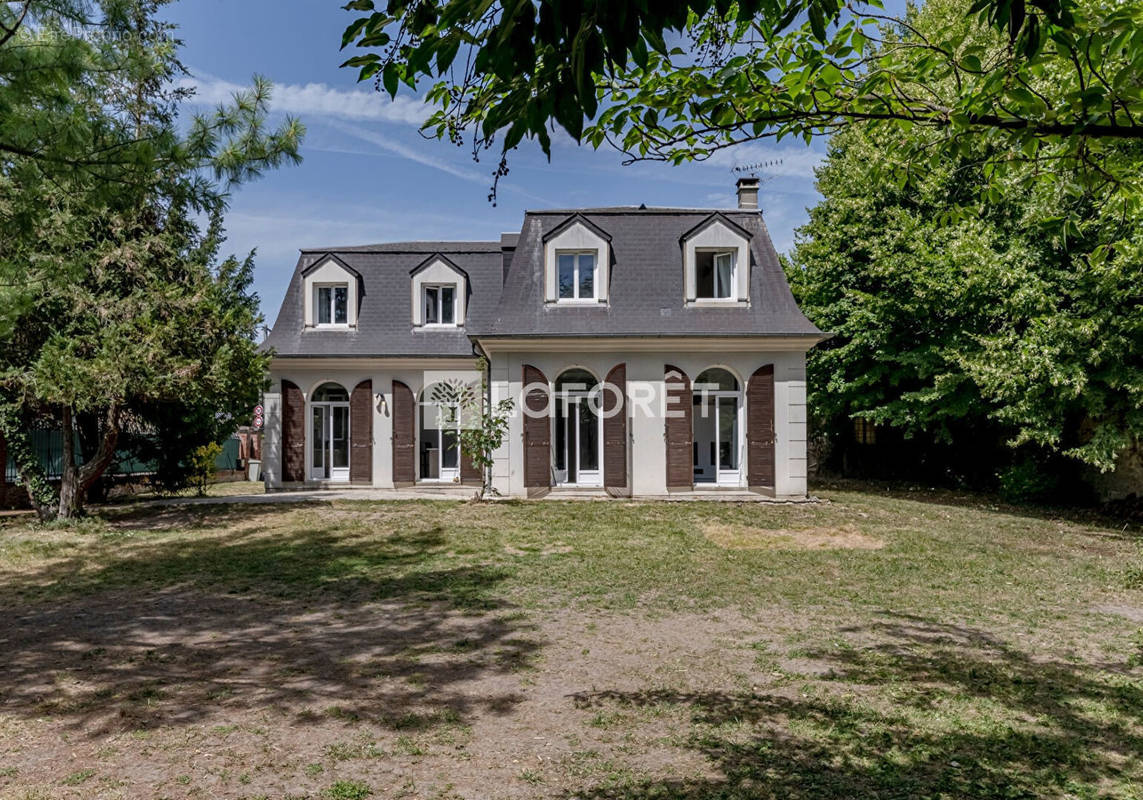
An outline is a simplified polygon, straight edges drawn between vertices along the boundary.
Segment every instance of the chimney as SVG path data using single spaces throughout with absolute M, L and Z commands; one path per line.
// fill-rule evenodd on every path
M 745 210 L 757 210 L 759 207 L 758 201 L 759 187 L 759 179 L 756 177 L 742 177 L 737 180 L 737 188 L 738 208 Z

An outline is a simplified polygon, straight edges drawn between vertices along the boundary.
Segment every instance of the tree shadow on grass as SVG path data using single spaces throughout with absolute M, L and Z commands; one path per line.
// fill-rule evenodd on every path
M 864 649 L 846 648 L 809 654 L 833 666 L 818 689 L 768 694 L 733 692 L 591 692 L 573 696 L 578 707 L 681 707 L 689 711 L 693 727 L 685 745 L 704 754 L 722 778 L 640 782 L 596 787 L 567 795 L 596 800 L 639 800 L 662 797 L 696 800 L 863 798 L 933 798 L 1136 797 L 1143 780 L 1143 680 L 1125 665 L 1086 665 L 1033 657 L 981 631 L 914 617 L 899 617 L 852 632 L 877 637 L 882 643 Z
M 933 506 L 985 511 L 1044 522 L 1064 521 L 1096 529 L 1098 535 L 1132 539 L 1143 537 L 1143 520 L 1138 507 L 1129 503 L 1111 503 L 1104 505 L 1065 505 L 1055 506 L 1030 503 L 1020 504 L 1008 501 L 998 495 L 984 492 L 919 486 L 901 482 L 833 478 L 815 482 L 810 491 L 826 494 L 832 491 L 851 492 L 915 502 Z
M 542 646 L 534 629 L 496 591 L 508 574 L 502 569 L 463 562 L 449 556 L 442 528 L 411 523 L 397 532 L 351 529 L 318 515 L 314 527 L 265 531 L 256 524 L 224 535 L 162 537 L 142 542 L 107 542 L 34 570 L 7 574 L 0 595 L 0 714 L 53 719 L 93 736 L 111 732 L 200 723 L 216 715 L 249 710 L 283 713 L 300 725 L 334 717 L 398 728 L 462 722 L 473 713 L 505 713 L 517 703 L 518 670 L 526 668 Z M 212 526 L 228 524 L 214 515 Z

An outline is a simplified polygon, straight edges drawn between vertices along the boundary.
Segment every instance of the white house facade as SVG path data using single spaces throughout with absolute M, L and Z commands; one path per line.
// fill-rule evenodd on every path
M 506 442 L 495 455 L 492 483 L 503 496 L 534 497 L 561 491 L 623 497 L 651 498 L 699 492 L 709 496 L 756 493 L 779 498 L 803 498 L 807 490 L 805 353 L 824 337 L 795 304 L 757 206 L 757 180 L 739 180 L 737 209 L 601 208 L 527 212 L 521 231 L 486 242 L 416 242 L 304 250 L 266 346 L 273 351 L 263 447 L 263 474 L 270 490 L 357 486 L 379 488 L 479 484 L 481 476 L 459 445 L 458 415 L 438 386 L 487 387 L 486 402 L 511 397 L 515 405 Z M 477 366 L 482 357 L 489 367 L 483 382 Z

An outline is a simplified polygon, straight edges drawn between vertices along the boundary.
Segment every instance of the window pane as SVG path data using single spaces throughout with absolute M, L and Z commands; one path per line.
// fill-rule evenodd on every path
M 441 288 L 441 321 L 446 324 L 454 324 L 455 320 L 455 287 L 448 286 Z
M 729 253 L 721 253 L 716 256 L 715 260 L 716 282 L 716 297 L 721 298 L 731 298 L 734 294 L 733 284 L 732 286 L 734 261 L 733 254 Z
M 347 314 L 348 292 L 347 287 L 334 287 L 334 322 L 338 324 L 347 324 Z
M 578 258 L 579 282 L 579 298 L 595 298 L 594 278 L 595 256 L 592 254 L 580 254 Z
M 585 399 L 577 403 L 580 423 L 579 430 L 579 449 L 580 453 L 579 464 L 581 470 L 598 470 L 598 439 L 599 429 L 598 418 L 595 414 L 589 402 Z
M 348 434 L 349 418 L 349 409 L 345 406 L 331 406 L 333 435 L 332 448 L 332 468 L 349 468 L 349 438 Z
M 349 402 L 349 395 L 346 389 L 337 383 L 324 383 L 314 393 L 313 402 Z
M 320 472 L 324 470 L 326 450 L 328 443 L 326 439 L 326 407 L 313 408 L 312 415 L 312 440 L 311 445 L 314 470 Z
M 719 398 L 719 452 L 720 468 L 726 470 L 738 470 L 738 455 L 739 451 L 738 438 L 738 424 L 737 420 L 738 400 L 734 398 Z
M 331 287 L 319 287 L 317 291 L 317 320 L 318 324 L 331 324 Z
M 419 444 L 420 468 L 420 475 L 422 479 L 436 479 L 440 477 L 439 471 L 440 467 L 438 406 L 434 403 L 422 403 L 421 408 L 421 420 Z
M 714 254 L 710 252 L 696 252 L 695 256 L 696 268 L 696 298 L 714 298 Z
M 737 391 L 738 383 L 735 377 L 725 369 L 719 368 L 714 368 L 703 371 L 697 378 L 694 383 L 696 390 L 701 389 L 706 392 L 715 391 Z
M 439 322 L 438 309 L 438 289 L 434 287 L 425 287 L 425 324 L 435 324 Z
M 567 419 L 565 411 L 566 401 L 561 400 L 556 403 L 555 410 L 555 468 L 561 472 L 566 469 L 566 431 Z
M 565 299 L 575 297 L 575 256 L 570 254 L 562 254 L 558 256 L 558 298 Z
M 442 429 L 442 444 L 443 448 L 441 464 L 444 469 L 457 469 L 459 466 L 459 441 L 457 429 L 451 426 Z

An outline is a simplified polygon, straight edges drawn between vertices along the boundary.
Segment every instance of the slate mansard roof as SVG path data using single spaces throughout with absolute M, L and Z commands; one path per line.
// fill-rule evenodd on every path
M 811 336 L 822 334 L 797 308 L 759 212 L 705 209 L 657 209 L 610 208 L 567 211 L 528 211 L 496 311 L 478 333 L 481 337 L 522 336 Z M 716 214 L 750 234 L 750 307 L 715 308 L 685 304 L 682 238 Z M 543 280 L 544 238 L 575 212 L 610 236 L 611 253 L 609 303 L 598 307 L 545 304 Z
M 710 337 L 777 336 L 822 337 L 822 333 L 797 308 L 760 214 L 756 211 L 616 207 L 526 212 L 520 234 L 506 234 L 497 242 L 415 242 L 303 249 L 276 322 L 264 346 L 285 357 L 464 357 L 473 355 L 471 338 L 542 337 Z M 715 215 L 749 235 L 750 267 L 750 306 L 722 308 L 689 306 L 684 302 L 683 237 Z M 544 302 L 544 238 L 576 215 L 609 237 L 611 254 L 608 304 L 564 306 Z M 456 330 L 414 330 L 411 319 L 411 273 L 433 255 L 440 255 L 467 274 L 469 288 L 465 326 Z M 356 329 L 303 329 L 302 273 L 331 255 L 359 274 L 363 290 Z
M 498 301 L 503 277 L 503 260 L 499 242 L 412 242 L 356 247 L 335 247 L 302 251 L 277 318 L 264 347 L 273 349 L 278 356 L 311 357 L 359 357 L 382 356 L 407 357 L 471 357 L 474 349 L 468 335 L 492 311 Z M 411 318 L 411 274 L 436 254 L 464 270 L 468 279 L 466 327 L 454 329 L 414 330 Z M 360 274 L 363 293 L 360 299 L 357 326 L 350 329 L 305 328 L 302 272 L 332 255 Z

